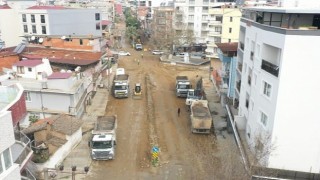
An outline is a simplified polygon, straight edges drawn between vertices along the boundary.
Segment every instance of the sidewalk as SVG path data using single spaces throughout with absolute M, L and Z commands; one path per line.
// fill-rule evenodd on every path
M 110 92 L 107 85 L 102 88 L 98 88 L 92 100 L 91 105 L 87 106 L 86 112 L 82 118 L 83 122 L 82 129 L 82 139 L 80 143 L 70 152 L 63 162 L 64 168 L 66 172 L 71 172 L 71 166 L 77 166 L 76 179 L 85 179 L 86 174 L 80 174 L 84 172 L 84 167 L 88 166 L 90 167 L 92 160 L 90 156 L 90 151 L 88 146 L 88 142 L 91 137 L 91 131 L 93 128 L 97 118 L 97 116 L 101 116 L 105 115 L 105 111 L 107 104 Z M 66 179 L 72 179 L 71 174 L 67 173 L 58 173 L 58 177 Z M 109 80 L 113 78 L 114 74 L 116 71 L 117 65 L 113 65 L 112 69 L 112 73 Z M 103 84 L 108 84 L 108 77 L 104 77 L 102 81 Z

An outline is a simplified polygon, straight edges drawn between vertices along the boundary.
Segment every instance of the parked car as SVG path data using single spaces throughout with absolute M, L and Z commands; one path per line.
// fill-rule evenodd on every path
M 153 50 L 152 53 L 154 55 L 162 55 L 164 52 L 160 50 Z
M 124 51 L 120 51 L 119 50 L 118 55 L 123 56 L 129 56 L 132 55 L 128 52 Z

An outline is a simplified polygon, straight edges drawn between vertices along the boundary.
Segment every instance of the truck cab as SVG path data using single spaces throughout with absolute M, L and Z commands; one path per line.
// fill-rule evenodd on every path
M 115 135 L 111 134 L 96 134 L 98 135 L 94 135 L 91 142 L 90 141 L 91 154 L 91 158 L 95 160 L 108 160 L 115 159 L 115 154 L 116 144 Z
M 142 44 L 135 44 L 135 48 L 137 51 L 141 51 L 143 49 Z
M 187 97 L 188 90 L 191 88 L 192 88 L 192 86 L 189 81 L 180 81 L 182 82 L 178 82 L 176 85 L 176 95 L 179 97 Z

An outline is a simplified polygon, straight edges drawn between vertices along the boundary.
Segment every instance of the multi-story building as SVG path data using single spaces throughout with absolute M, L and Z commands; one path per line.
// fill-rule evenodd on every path
M 192 30 L 194 32 L 195 42 L 193 43 L 200 44 L 206 44 L 208 40 L 210 17 L 209 11 L 211 7 L 225 5 L 226 1 L 223 1 L 223 3 L 220 3 L 220 1 L 214 0 L 205 0 L 201 1 L 191 0 L 183 0 L 181 1 L 175 1 L 174 6 L 176 11 L 178 11 L 179 17 L 183 16 L 182 21 L 182 23 L 186 25 L 188 29 Z M 227 1 L 229 2 L 234 2 L 232 1 Z
M 160 7 L 154 8 L 154 14 L 152 24 L 153 33 L 153 37 L 156 39 L 153 43 L 155 47 L 162 49 L 162 48 L 166 48 L 171 46 L 173 41 L 172 40 L 174 35 L 173 28 L 173 7 L 166 6 L 162 6 Z
M 6 4 L 4 5 L 0 5 L 0 50 L 1 50 L 6 47 L 9 47 L 14 46 L 22 42 L 23 38 L 21 37 L 20 37 L 22 29 L 22 28 L 23 27 L 19 26 L 18 27 L 19 17 L 15 9 L 13 9 Z
M 286 5 L 291 7 L 246 7 L 241 19 L 238 54 L 237 77 L 236 82 L 237 86 L 235 95 L 239 100 L 239 109 L 238 114 L 235 118 L 236 124 L 245 128 L 246 139 L 252 151 L 257 150 L 262 152 L 273 147 L 271 152 L 264 157 L 261 163 L 267 167 L 302 172 L 319 173 L 320 165 L 320 146 L 318 142 L 320 138 L 319 123 L 319 118 L 317 109 L 320 99 L 317 95 L 320 91 L 320 86 L 316 83 L 320 76 L 320 71 L 316 69 L 320 66 L 318 48 L 320 44 L 320 1 L 312 1 L 307 9 L 306 1 L 281 0 L 278 5 L 281 6 Z M 301 2 L 303 7 L 298 6 Z
M 43 59 L 41 60 L 25 60 L 18 62 L 13 65 L 13 71 L 15 72 L 12 77 L 1 82 L 4 85 L 11 85 L 16 83 L 20 83 L 24 89 L 27 111 L 28 113 L 21 125 L 25 126 L 29 125 L 31 119 L 37 119 L 49 117 L 55 114 L 67 114 L 78 118 L 81 117 L 85 110 L 85 104 L 84 102 L 87 95 L 87 87 L 85 87 L 85 79 L 80 75 L 83 73 L 61 72 L 53 72 L 48 59 Z
M 97 9 L 72 9 L 66 8 L 62 6 L 33 6 L 19 12 L 20 16 L 20 21 L 19 23 L 23 30 L 22 35 L 59 35 L 63 36 L 68 35 L 74 36 L 75 35 L 83 35 L 102 36 L 100 11 Z
M 0 123 L 1 127 L 0 140 L 0 179 L 4 180 L 19 179 L 35 179 L 33 175 L 26 169 L 26 165 L 30 160 L 32 156 L 33 152 L 30 145 L 30 141 L 28 137 L 22 133 L 18 131 L 19 124 L 18 123 L 23 116 L 25 116 L 26 111 L 23 90 L 22 86 L 18 84 L 16 84 L 9 86 L 0 86 Z M 14 128 L 15 125 L 18 128 Z M 22 174 L 19 173 L 22 172 Z
M 222 5 L 218 6 L 212 7 L 209 10 L 209 24 L 207 28 L 207 26 L 203 27 L 202 32 L 203 32 L 207 29 L 209 30 L 207 34 L 207 42 L 206 40 L 207 47 L 206 51 L 207 53 L 207 57 L 211 57 L 216 58 L 218 57 L 217 47 L 216 43 L 223 43 L 238 42 L 239 31 L 241 14 L 240 9 L 234 6 L 230 5 Z

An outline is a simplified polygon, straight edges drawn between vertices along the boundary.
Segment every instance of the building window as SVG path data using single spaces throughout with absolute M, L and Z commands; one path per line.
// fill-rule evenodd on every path
M 5 168 L 6 170 L 10 168 L 12 166 L 12 162 L 10 150 L 9 148 L 7 149 L 3 152 L 3 156 Z
M 26 90 L 25 95 L 25 100 L 29 102 L 31 101 L 31 97 L 30 92 L 27 92 Z
M 215 27 L 215 32 L 221 32 L 222 28 L 220 27 Z
M 263 85 L 263 94 L 267 96 L 268 97 L 270 97 L 271 93 L 271 90 L 272 86 L 266 82 L 264 80 Z
M 43 15 L 41 15 L 41 23 L 45 23 L 45 16 Z
M 231 39 L 228 39 L 228 42 L 231 43 Z
M 34 34 L 38 33 L 36 31 L 36 26 L 34 25 L 32 25 L 32 33 Z
M 28 70 L 28 72 L 32 72 L 32 68 L 29 67 Z
M 260 111 L 260 122 L 266 127 L 267 126 L 268 116 L 264 113 Z
M 46 26 L 42 26 L 42 34 L 47 34 L 46 30 Z
M 22 14 L 22 22 L 27 22 L 26 15 L 27 14 Z
M 35 15 L 31 15 L 31 23 L 35 23 Z
M 229 28 L 229 33 L 232 33 L 232 28 Z
M 230 17 L 230 22 L 233 22 L 233 17 Z
M 100 20 L 100 14 L 99 13 L 95 13 L 95 20 Z
M 17 72 L 20 74 L 24 74 L 24 67 L 22 66 L 18 66 L 17 68 Z
M 81 39 L 79 39 L 80 45 L 83 45 L 83 40 Z
M 222 16 L 216 16 L 215 20 L 216 18 L 216 21 L 218 21 L 222 22 L 223 18 Z
M 24 33 L 28 33 L 28 26 L 27 25 L 23 25 Z
M 96 23 L 96 30 L 100 30 L 100 23 Z

